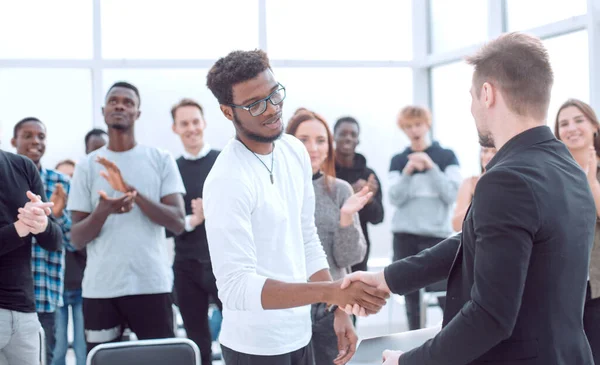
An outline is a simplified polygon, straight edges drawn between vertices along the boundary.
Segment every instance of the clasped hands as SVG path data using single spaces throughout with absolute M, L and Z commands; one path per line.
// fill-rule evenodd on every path
M 18 219 L 14 224 L 19 237 L 25 237 L 30 234 L 38 234 L 44 232 L 48 225 L 48 217 L 52 212 L 51 208 L 53 207 L 54 203 L 50 202 L 43 202 L 40 196 L 34 194 L 30 191 L 27 191 L 27 196 L 30 201 L 26 203 L 23 207 L 18 209 Z
M 359 271 L 348 275 L 333 284 L 336 285 L 332 294 L 333 298 L 328 304 L 337 304 L 339 308 L 349 314 L 353 314 L 357 316 L 365 316 L 378 313 L 382 307 L 386 304 L 386 301 L 390 296 L 391 291 L 387 285 L 383 272 L 377 273 Z

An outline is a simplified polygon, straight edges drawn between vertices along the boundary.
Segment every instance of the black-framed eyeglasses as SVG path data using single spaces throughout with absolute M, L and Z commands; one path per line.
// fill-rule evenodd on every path
M 268 96 L 265 98 L 254 102 L 246 106 L 242 106 L 233 104 L 229 104 L 231 107 L 243 109 L 249 112 L 253 117 L 257 117 L 265 112 L 267 108 L 267 101 L 271 102 L 273 105 L 277 105 L 281 103 L 285 99 L 286 95 L 285 86 L 278 84 L 279 87 Z

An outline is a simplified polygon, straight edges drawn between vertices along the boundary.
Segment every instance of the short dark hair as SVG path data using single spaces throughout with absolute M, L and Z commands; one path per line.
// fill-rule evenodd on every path
M 141 104 L 141 99 L 140 94 L 138 88 L 130 83 L 124 81 L 120 81 L 115 83 L 108 89 L 105 99 L 107 97 L 111 90 L 117 87 L 126 88 L 132 90 L 138 98 L 138 108 Z
M 66 159 L 57 163 L 55 169 L 57 169 L 61 166 L 64 165 L 70 165 L 74 167 L 75 167 L 76 163 L 71 159 Z
M 483 83 L 488 82 L 494 84 L 499 89 L 506 101 L 507 107 L 513 112 L 522 116 L 529 116 L 541 119 L 546 119 L 554 77 L 547 50 L 539 38 L 516 32 L 502 35 L 488 43 L 472 56 L 466 58 L 467 63 L 474 66 L 473 82 L 478 97 Z
M 175 122 L 175 118 L 176 112 L 179 108 L 188 106 L 192 106 L 197 108 L 200 110 L 200 114 L 204 117 L 204 114 L 202 106 L 197 102 L 194 100 L 190 98 L 184 98 L 174 105 L 171 110 L 171 114 L 173 119 L 173 122 Z
M 109 135 L 104 130 L 96 128 L 94 128 L 85 135 L 85 139 L 84 139 L 86 149 L 90 138 L 94 136 L 100 136 Z
M 256 49 L 252 51 L 234 51 L 230 53 L 225 57 L 218 60 L 210 69 L 207 76 L 207 86 L 221 105 L 233 104 L 233 96 L 232 87 L 236 84 L 252 79 L 265 70 L 271 69 L 268 57 L 264 51 Z
M 32 117 L 27 117 L 17 122 L 13 129 L 13 138 L 17 139 L 18 132 L 25 123 L 30 122 L 36 122 L 41 124 L 45 127 L 44 123 L 39 120 L 38 118 Z
M 334 134 L 340 126 L 344 123 L 352 123 L 356 125 L 358 129 L 359 134 L 360 132 L 360 126 L 357 120 L 354 118 L 350 116 L 344 116 L 346 117 L 342 117 L 337 120 L 334 126 Z

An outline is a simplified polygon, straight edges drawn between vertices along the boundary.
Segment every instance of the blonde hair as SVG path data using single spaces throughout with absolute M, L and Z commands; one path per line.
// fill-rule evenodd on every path
M 431 114 L 427 108 L 413 105 L 409 105 L 401 109 L 398 115 L 397 123 L 402 130 L 406 125 L 416 121 L 421 121 L 428 125 L 430 128 L 432 123 Z

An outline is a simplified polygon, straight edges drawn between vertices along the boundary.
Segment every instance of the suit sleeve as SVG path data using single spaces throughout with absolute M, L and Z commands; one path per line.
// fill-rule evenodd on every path
M 52 217 L 48 217 L 48 223 L 45 231 L 33 236 L 36 238 L 36 242 L 43 248 L 49 251 L 58 251 L 62 249 L 63 241 L 63 236 L 62 231 L 58 223 L 56 223 Z M 31 180 L 31 187 L 30 185 L 31 192 L 41 197 L 44 202 L 48 201 L 43 184 L 38 171 L 32 162 L 28 162 L 27 170 Z
M 382 222 L 384 218 L 384 212 L 382 200 L 382 190 L 380 181 L 374 171 L 370 170 L 369 174 L 373 174 L 379 186 L 378 190 L 371 202 L 364 207 L 359 213 L 360 219 L 364 222 L 368 222 L 372 224 L 378 224 Z
M 404 365 L 426 364 L 431 365 L 456 365 L 470 363 L 510 336 L 515 326 L 520 308 L 532 250 L 535 233 L 539 228 L 541 219 L 538 206 L 532 191 L 524 180 L 514 172 L 497 169 L 485 173 L 477 184 L 472 206 L 474 231 L 476 239 L 476 248 L 474 260 L 474 284 L 471 291 L 471 299 L 437 336 L 423 345 L 400 356 L 400 363 Z
M 418 254 L 395 262 L 388 266 L 384 271 L 386 282 L 391 291 L 396 294 L 403 295 L 407 294 L 447 278 L 458 250 L 461 238 L 461 233 L 448 238 L 429 249 L 425 250 Z

